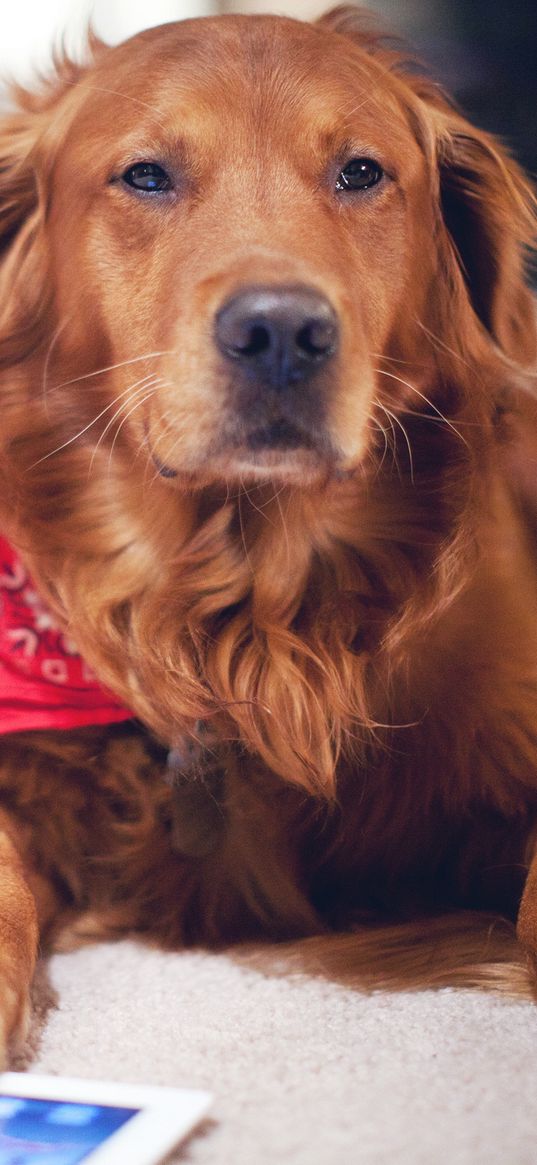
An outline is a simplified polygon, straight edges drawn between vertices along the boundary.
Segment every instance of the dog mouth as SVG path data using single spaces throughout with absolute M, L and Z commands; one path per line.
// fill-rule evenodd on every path
M 239 431 L 226 432 L 206 450 L 201 464 L 194 464 L 190 455 L 179 467 L 156 452 L 148 424 L 145 425 L 145 442 L 152 462 L 159 476 L 167 480 L 189 480 L 193 485 L 197 477 L 205 479 L 209 476 L 231 478 L 236 472 L 242 477 L 245 473 L 259 479 L 268 475 L 300 480 L 301 475 L 324 474 L 338 460 L 326 435 L 311 433 L 299 424 L 281 416 L 251 428 L 241 425 Z
M 305 449 L 314 450 L 316 444 L 313 438 L 297 425 L 282 417 L 264 426 L 251 431 L 247 436 L 245 444 L 253 452 L 262 452 L 266 450 L 292 450 Z
M 160 476 L 167 479 L 177 478 L 179 475 L 179 471 L 169 466 L 158 457 L 150 445 L 149 438 L 147 438 L 147 443 L 152 461 Z

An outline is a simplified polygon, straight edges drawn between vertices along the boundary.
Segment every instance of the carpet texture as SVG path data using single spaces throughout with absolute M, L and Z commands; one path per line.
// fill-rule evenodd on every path
M 36 1018 L 28 1050 L 17 1066 L 36 1071 L 134 1082 L 207 1088 L 216 1094 L 211 1119 L 169 1161 L 196 1165 L 449 1165 L 534 1165 L 537 1161 L 537 1007 L 473 993 L 450 990 L 412 994 L 363 996 L 320 980 L 268 978 L 225 955 L 162 953 L 128 940 L 54 956 L 39 976 L 35 993 Z

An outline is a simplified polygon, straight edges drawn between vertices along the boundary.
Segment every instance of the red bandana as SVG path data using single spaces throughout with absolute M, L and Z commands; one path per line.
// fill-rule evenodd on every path
M 62 729 L 119 722 L 132 718 L 133 714 L 117 702 L 114 697 L 99 685 L 95 676 L 83 661 L 70 637 L 55 625 L 53 618 L 37 594 L 24 566 L 8 542 L 0 537 L 0 734 L 33 729 Z

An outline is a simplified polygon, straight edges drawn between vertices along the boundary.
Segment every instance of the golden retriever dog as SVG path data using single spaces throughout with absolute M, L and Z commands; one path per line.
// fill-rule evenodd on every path
M 288 956 L 362 986 L 480 985 L 531 996 L 537 938 L 537 594 L 535 314 L 523 269 L 534 237 L 533 196 L 518 167 L 494 139 L 475 128 L 353 9 L 341 8 L 312 25 L 278 17 L 221 17 L 155 27 L 112 49 L 93 39 L 89 65 L 58 60 L 54 78 L 37 92 L 22 92 L 0 123 L 1 741 L 0 1009 L 4 1055 L 24 1027 L 37 946 L 129 932 L 171 947 L 281 941 Z

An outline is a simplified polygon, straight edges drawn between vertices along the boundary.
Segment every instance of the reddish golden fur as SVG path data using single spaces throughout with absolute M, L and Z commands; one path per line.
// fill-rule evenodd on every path
M 20 851 L 46 935 L 83 913 L 79 934 L 141 929 L 168 944 L 312 936 L 357 925 L 353 935 L 307 940 L 301 955 L 362 984 L 493 983 L 509 992 L 530 992 L 530 976 L 508 920 L 515 920 L 532 851 L 537 804 L 537 594 L 534 481 L 537 415 L 528 371 L 537 354 L 533 302 L 524 282 L 525 255 L 534 238 L 531 193 L 517 167 L 490 137 L 474 129 L 349 10 L 338 10 L 314 27 L 278 18 L 227 18 L 154 29 L 113 50 L 96 43 L 87 69 L 62 62 L 51 85 L 38 95 L 19 94 L 19 108 L 0 125 L 0 266 L 1 522 L 95 671 L 146 725 L 64 734 L 23 734 L 0 740 L 7 835 Z M 340 321 L 340 352 L 318 381 L 327 453 L 305 448 L 245 455 L 228 372 L 212 341 L 211 322 L 226 297 L 249 284 L 306 284 L 328 296 Z M 209 852 L 190 858 L 171 845 L 171 794 L 159 778 L 168 745 L 200 735 L 199 721 L 209 727 L 208 756 L 218 805 Z M 150 157 L 180 173 L 178 194 L 157 206 L 130 194 L 117 179 L 129 164 Z M 339 166 L 356 153 L 379 157 L 390 179 L 381 190 L 344 201 L 333 192 Z M 24 1009 L 29 947 L 6 912 L 0 884 L 6 1026 L 15 1027 L 8 991 L 15 972 Z M 530 948 L 537 946 L 534 894 L 525 897 L 520 934 Z M 28 902 L 16 857 L 5 865 Z M 196 814 L 185 791 L 182 812 Z

